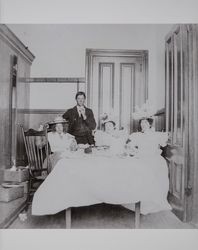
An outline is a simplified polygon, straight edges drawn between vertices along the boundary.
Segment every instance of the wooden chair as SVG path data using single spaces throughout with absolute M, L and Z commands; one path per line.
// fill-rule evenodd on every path
M 29 202 L 32 195 L 36 190 L 34 186 L 35 182 L 41 184 L 44 180 L 48 174 L 50 169 L 49 162 L 49 156 L 50 152 L 47 135 L 47 127 L 45 127 L 43 131 L 37 131 L 33 129 L 28 129 L 30 130 L 24 131 L 22 124 L 21 126 L 20 124 L 22 133 L 26 151 L 27 156 L 28 160 L 29 170 L 30 175 L 29 186 L 28 198 Z M 39 145 L 38 146 L 37 140 L 38 138 L 42 138 L 43 144 Z

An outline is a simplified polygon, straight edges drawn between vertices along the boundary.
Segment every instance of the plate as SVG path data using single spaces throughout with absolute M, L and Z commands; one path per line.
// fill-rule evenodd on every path
M 110 148 L 110 146 L 96 146 L 97 150 L 105 150 Z
M 7 188 L 16 187 L 23 186 L 19 184 L 6 183 L 2 183 L 1 186 Z

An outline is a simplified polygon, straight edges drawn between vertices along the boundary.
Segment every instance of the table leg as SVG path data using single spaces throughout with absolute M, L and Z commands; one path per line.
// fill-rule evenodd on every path
M 135 227 L 137 230 L 140 226 L 140 202 L 136 202 L 135 205 Z
M 66 229 L 70 229 L 71 227 L 71 208 L 67 208 L 65 211 L 65 217 Z

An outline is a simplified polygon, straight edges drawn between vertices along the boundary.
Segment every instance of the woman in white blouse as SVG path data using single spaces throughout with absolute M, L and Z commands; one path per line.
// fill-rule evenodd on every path
M 162 151 L 159 147 L 164 147 L 167 145 L 168 137 L 168 133 L 162 132 L 156 132 L 153 127 L 153 118 L 147 117 L 140 119 L 139 123 L 141 132 L 137 132 L 133 133 L 129 136 L 129 141 L 127 145 L 127 149 L 128 155 L 132 156 L 131 159 L 131 164 L 137 164 L 139 168 L 145 167 L 150 169 L 148 179 L 153 180 L 149 183 L 151 190 L 153 186 L 153 191 L 154 192 L 150 195 L 154 196 L 157 202 L 155 203 L 149 201 L 149 197 L 147 197 L 148 200 L 141 202 L 141 206 L 144 211 L 154 212 L 162 210 L 171 209 L 171 208 L 167 200 L 167 196 L 169 189 L 169 185 L 168 168 L 166 160 L 161 156 Z M 158 182 L 159 189 L 154 188 L 155 187 Z M 131 208 L 131 205 L 126 205 L 126 207 Z M 144 185 L 144 183 L 141 184 Z
M 50 146 L 51 150 L 53 153 L 58 152 L 63 152 L 67 150 L 71 150 L 72 151 L 76 149 L 77 145 L 75 139 L 75 137 L 68 133 L 65 133 L 63 128 L 63 124 L 67 122 L 63 119 L 58 117 L 58 118 L 55 119 L 53 123 L 54 127 L 53 131 L 48 133 L 48 139 Z
M 139 123 L 140 129 L 142 131 L 133 133 L 129 136 L 128 150 L 129 154 L 138 157 L 149 157 L 154 155 L 156 156 L 160 156 L 162 152 L 163 151 L 159 148 L 161 147 L 165 147 L 167 145 L 168 137 L 168 133 L 162 132 L 156 132 L 153 126 L 153 118 L 149 117 L 148 118 L 144 118 L 140 119 Z
M 125 146 L 128 136 L 127 132 L 124 130 L 120 130 L 116 128 L 116 120 L 115 118 L 108 115 L 106 115 L 105 119 L 102 120 L 102 123 L 104 130 L 97 130 L 94 135 L 95 143 L 96 146 L 99 147 L 107 147 L 109 148 L 108 152 L 109 156 L 116 155 L 121 155 L 123 154 L 125 150 Z
M 74 136 L 64 131 L 64 126 L 67 122 L 66 120 L 61 117 L 63 116 L 58 116 L 53 120 L 55 121 L 48 123 L 53 126 L 52 132 L 48 132 L 48 139 L 50 147 L 52 153 L 49 158 L 50 171 L 51 171 L 59 160 L 68 153 L 72 151 L 76 151 L 77 149 L 77 143 Z M 38 146 L 42 146 L 46 144 L 46 142 L 42 140 L 42 138 L 38 137 L 36 143 Z M 43 128 L 44 127 L 40 126 L 39 130 L 42 130 Z M 47 163 L 45 160 L 44 165 Z

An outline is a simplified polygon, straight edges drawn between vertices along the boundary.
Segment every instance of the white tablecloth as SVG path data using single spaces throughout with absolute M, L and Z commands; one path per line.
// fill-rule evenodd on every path
M 118 204 L 124 205 L 126 207 L 133 210 L 135 208 L 130 204 L 141 201 L 141 213 L 145 214 L 162 210 L 171 209 L 167 201 L 167 194 L 169 185 L 168 176 L 168 169 L 165 160 L 160 156 L 141 159 L 136 159 L 132 157 L 121 158 L 117 157 L 107 157 L 87 155 L 85 157 L 75 158 L 61 159 L 36 192 L 33 199 L 32 210 L 32 215 L 37 215 L 54 214 L 70 207 L 78 207 L 101 203 Z

